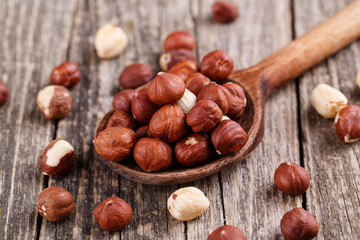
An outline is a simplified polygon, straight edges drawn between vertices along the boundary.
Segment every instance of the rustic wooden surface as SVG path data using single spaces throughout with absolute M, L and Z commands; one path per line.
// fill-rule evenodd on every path
M 111 107 L 112 96 L 118 91 L 117 77 L 125 65 L 138 61 L 150 64 L 158 72 L 157 58 L 162 49 L 161 42 L 169 32 L 179 29 L 186 29 L 196 36 L 198 58 L 215 49 L 224 49 L 234 58 L 236 68 L 249 67 L 288 43 L 291 39 L 304 33 L 349 3 L 345 0 L 280 0 L 238 0 L 240 17 L 234 24 L 224 25 L 212 22 L 209 16 L 212 0 L 149 1 L 145 0 L 61 0 L 0 0 L 0 79 L 8 85 L 10 92 L 9 102 L 0 110 L 0 239 L 204 239 L 216 228 L 226 223 L 237 226 L 243 230 L 248 239 L 283 239 L 279 225 L 282 215 L 293 207 L 303 206 L 315 216 L 320 224 L 320 232 L 317 239 L 360 239 L 360 201 L 359 197 L 360 171 L 358 156 L 360 152 L 359 143 L 343 144 L 337 139 L 331 120 L 322 119 L 311 106 L 310 97 L 312 88 L 322 81 L 342 90 L 348 97 L 350 103 L 360 104 L 359 90 L 355 83 L 355 75 L 360 66 L 360 48 L 359 40 L 311 70 L 273 95 L 266 104 L 265 135 L 263 141 L 250 157 L 230 168 L 206 178 L 188 184 L 169 186 L 151 186 L 135 183 L 119 176 L 101 163 L 93 150 L 92 141 L 96 124 Z M 73 96 L 73 110 L 69 116 L 58 122 L 48 121 L 43 118 L 36 106 L 36 94 L 39 89 L 49 84 L 49 74 L 52 68 L 65 60 L 77 62 L 83 76 L 79 85 L 71 89 Z M 180 187 L 191 185 L 200 188 L 210 198 L 211 206 L 201 217 L 186 223 L 175 221 L 166 210 L 166 202 L 171 193 Z M 39 166 L 39 157 L 43 148 L 55 137 L 65 138 L 73 144 L 78 155 L 76 167 L 64 177 L 46 177 L 42 175 Z M 51 223 L 44 220 L 36 213 L 37 194 L 47 186 L 62 186 L 74 194 L 75 210 L 67 220 L 57 223 Z M 102 230 L 94 221 L 92 212 L 96 205 L 110 196 L 118 196 L 130 203 L 134 211 L 132 222 L 122 232 L 109 233 Z M 282 161 L 292 161 L 303 165 L 310 172 L 311 184 L 309 189 L 303 196 L 291 197 L 279 192 L 273 182 L 273 172 Z M 129 46 L 121 56 L 111 61 L 102 61 L 96 55 L 94 48 L 94 35 L 97 28 L 108 22 L 120 24 L 129 35 Z

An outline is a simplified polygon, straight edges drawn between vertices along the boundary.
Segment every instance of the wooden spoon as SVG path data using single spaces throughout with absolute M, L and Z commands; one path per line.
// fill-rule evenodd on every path
M 178 167 L 162 172 L 147 173 L 141 170 L 132 160 L 124 163 L 117 163 L 102 159 L 109 167 L 121 175 L 131 180 L 141 183 L 155 185 L 166 185 L 184 183 L 199 179 L 210 175 L 238 162 L 248 156 L 260 142 L 263 136 L 264 130 L 264 108 L 266 100 L 273 92 L 286 83 L 299 76 L 307 70 L 345 46 L 360 37 L 360 1 L 356 1 L 345 8 L 336 14 L 304 35 L 294 40 L 289 44 L 252 67 L 246 69 L 233 71 L 228 80 L 241 84 L 246 93 L 248 102 L 245 112 L 239 122 L 247 132 L 249 137 L 248 141 L 244 147 L 236 154 L 221 157 L 209 163 L 199 166 L 191 168 L 182 168 Z M 109 111 L 101 121 L 96 131 L 96 136 L 104 129 L 108 120 L 114 111 Z

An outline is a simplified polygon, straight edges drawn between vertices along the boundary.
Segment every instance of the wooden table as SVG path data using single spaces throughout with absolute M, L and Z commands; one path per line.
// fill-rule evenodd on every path
M 10 96 L 8 102 L 0 111 L 0 239 L 206 239 L 209 233 L 223 224 L 235 225 L 243 230 L 248 239 L 283 239 L 280 229 L 280 219 L 285 212 L 295 207 L 302 206 L 315 216 L 320 224 L 318 239 L 360 239 L 360 169 L 359 165 L 360 143 L 344 144 L 337 139 L 332 120 L 324 119 L 314 111 L 310 99 L 311 90 L 319 83 L 327 83 L 341 90 L 352 104 L 360 104 L 360 92 L 355 82 L 356 73 L 360 66 L 360 41 L 356 42 L 314 68 L 273 95 L 266 105 L 265 137 L 258 148 L 244 161 L 209 177 L 187 184 L 168 186 L 150 186 L 132 182 L 113 172 L 99 160 L 93 148 L 92 142 L 96 125 L 101 118 L 111 107 L 112 96 L 120 89 L 116 78 L 125 66 L 135 62 L 149 63 L 155 71 L 159 71 L 157 59 L 162 50 L 162 41 L 169 32 L 180 29 L 186 29 L 196 36 L 197 45 L 196 53 L 199 59 L 212 49 L 222 49 L 228 52 L 235 61 L 235 68 L 244 68 L 252 65 L 307 31 L 351 2 L 344 0 L 237 0 L 241 16 L 234 24 L 224 25 L 213 22 L 210 18 L 212 0 L 173 0 L 169 1 L 129 0 L 0 0 L 0 79 L 9 86 Z M 39 89 L 49 84 L 49 75 L 52 68 L 67 60 L 73 61 L 79 64 L 82 75 L 81 83 L 71 90 L 73 97 L 73 109 L 70 115 L 64 119 L 56 122 L 43 119 L 36 105 L 36 95 Z M 186 186 L 197 186 L 210 198 L 211 206 L 201 217 L 189 222 L 180 222 L 171 217 L 166 208 L 166 200 L 174 190 Z M 78 156 L 75 168 L 65 177 L 49 177 L 42 175 L 39 166 L 39 157 L 44 147 L 53 139 L 61 137 L 72 143 Z M 37 196 L 41 190 L 49 186 L 62 186 L 74 195 L 75 209 L 69 218 L 59 223 L 47 222 L 36 213 Z M 130 225 L 120 232 L 111 233 L 103 231 L 94 221 L 92 213 L 96 205 L 110 196 L 119 196 L 131 204 L 134 212 Z M 305 166 L 311 177 L 310 189 L 303 196 L 291 197 L 281 193 L 274 185 L 273 175 L 276 168 L 282 161 L 291 161 Z M 94 47 L 94 34 L 99 27 L 108 22 L 120 24 L 129 36 L 129 45 L 121 56 L 109 61 L 102 61 L 97 57 Z

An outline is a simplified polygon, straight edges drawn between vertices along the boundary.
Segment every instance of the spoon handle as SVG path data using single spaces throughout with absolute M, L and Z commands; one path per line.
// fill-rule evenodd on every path
M 286 83 L 299 76 L 307 70 L 345 46 L 360 37 L 360 0 L 358 0 L 349 5 L 324 22 L 314 28 L 302 36 L 294 40 L 286 46 L 263 60 L 253 67 L 258 69 L 262 69 L 259 75 L 265 98 L 269 97 L 274 91 Z

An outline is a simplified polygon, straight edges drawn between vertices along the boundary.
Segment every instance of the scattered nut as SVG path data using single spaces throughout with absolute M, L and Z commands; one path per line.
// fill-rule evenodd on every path
M 148 92 L 148 88 L 144 88 L 140 89 L 135 95 L 132 101 L 131 102 L 131 112 L 135 120 L 142 125 L 148 124 L 152 116 L 160 107 L 160 106 L 152 102 L 149 97 Z
M 93 141 L 96 152 L 102 157 L 108 160 L 115 162 L 119 162 L 123 161 L 127 159 L 131 156 L 131 150 L 134 145 L 136 141 L 136 137 L 134 131 L 128 128 L 118 127 L 114 127 L 112 128 L 108 128 L 102 131 Z
M 179 62 L 169 69 L 168 73 L 171 73 L 176 75 L 183 79 L 186 82 L 190 75 L 197 72 L 197 66 L 195 62 L 191 60 L 185 60 L 180 62 Z
M 81 78 L 81 74 L 80 72 L 77 64 L 72 62 L 65 62 L 60 65 L 54 68 L 51 73 L 50 78 L 50 82 L 55 85 L 61 85 L 65 87 L 72 87 L 77 84 L 78 84 Z
M 172 148 L 168 144 L 163 141 L 159 139 L 153 138 L 141 138 L 135 145 L 133 155 L 136 162 L 143 170 L 148 172 L 161 171 L 168 169 L 172 163 Z
M 207 240 L 246 240 L 246 238 L 244 234 L 239 228 L 229 225 L 225 225 L 221 227 L 220 227 L 215 230 L 208 236 Z
M 198 95 L 198 100 L 211 100 L 215 102 L 220 108 L 222 110 L 223 114 L 227 114 L 228 110 L 232 108 L 233 102 L 233 97 L 229 90 L 226 88 L 213 82 L 202 88 Z
M 185 83 L 186 88 L 197 96 L 201 89 L 207 85 L 211 82 L 209 78 L 206 77 L 206 76 L 199 72 L 197 72 L 192 74 L 191 74 L 188 78 Z
M 6 102 L 8 98 L 9 93 L 8 90 L 7 86 L 2 82 L 0 82 L 0 107 L 2 107 Z
M 317 85 L 313 90 L 311 96 L 313 105 L 316 110 L 322 117 L 327 118 L 334 118 L 340 110 L 342 108 L 346 106 L 348 101 L 344 94 L 342 93 L 338 90 L 326 84 L 321 84 Z
M 246 106 L 246 97 L 243 88 L 239 85 L 238 84 L 229 82 L 221 86 L 225 87 L 231 93 L 233 102 L 227 113 L 228 116 L 234 119 L 236 119 L 240 117 L 244 110 Z
M 40 215 L 47 220 L 53 222 L 57 222 L 62 220 L 66 218 L 70 215 L 73 210 L 75 205 L 74 200 L 72 194 L 63 188 L 55 186 L 53 186 L 45 189 L 38 194 L 37 210 Z
M 236 19 L 237 19 L 239 15 L 238 8 L 235 4 L 229 2 L 223 1 L 217 1 L 219 2 L 215 2 L 212 6 L 212 16 L 215 21 L 222 23 L 227 23 L 232 22 Z
M 193 50 L 195 47 L 195 40 L 193 36 L 188 32 L 184 30 L 179 30 L 181 31 L 176 31 L 171 33 L 165 38 L 164 43 L 164 50 L 167 51 L 173 50 L 176 49 L 184 49 Z
M 94 41 L 96 50 L 99 57 L 103 59 L 109 59 L 117 56 L 121 54 L 124 50 L 128 43 L 128 37 L 120 26 L 112 24 L 106 24 L 97 30 Z
M 146 125 L 144 126 L 143 126 L 137 129 L 135 133 L 136 133 L 136 139 L 138 140 L 142 138 L 151 138 L 153 137 L 150 132 L 149 127 L 150 126 Z
M 106 128 L 117 127 L 122 127 L 126 128 L 135 129 L 136 124 L 134 118 L 125 112 L 123 111 L 115 111 L 110 118 L 106 126 Z
M 190 50 L 186 49 L 178 49 L 169 51 L 166 52 L 161 54 L 159 58 L 159 64 L 161 68 L 163 71 L 167 71 L 171 68 L 176 64 L 182 61 L 186 60 L 190 60 L 194 62 L 196 62 L 196 57 L 194 53 Z
M 125 67 L 118 80 L 120 85 L 124 88 L 136 88 L 148 82 L 153 78 L 154 74 L 150 66 L 149 66 L 145 64 L 135 63 L 136 64 L 127 65 L 129 66 Z
M 189 112 L 186 117 L 186 123 L 191 127 L 194 132 L 209 132 L 213 130 L 218 123 L 220 123 L 222 116 L 223 115 L 221 110 L 216 103 L 210 100 L 199 100 L 195 105 Z
M 99 224 L 102 229 L 106 231 L 118 231 L 120 230 L 129 224 L 132 218 L 132 209 L 130 205 L 120 198 L 116 197 L 111 197 L 100 203 L 95 209 L 93 213 L 95 221 Z
M 210 201 L 204 194 L 202 191 L 195 187 L 186 187 L 177 190 L 170 196 L 167 202 L 168 209 L 171 215 L 176 219 L 182 221 L 189 221 L 203 214 L 207 210 L 210 205 Z
M 113 101 L 112 103 L 115 110 L 118 111 L 120 110 L 129 113 L 131 113 L 131 102 L 135 95 L 135 90 L 131 89 L 126 89 L 128 90 L 124 90 L 118 93 L 114 96 Z
M 221 50 L 215 50 L 211 52 L 204 56 L 200 64 L 200 72 L 207 76 L 212 80 L 217 82 L 221 82 L 227 78 L 232 71 L 234 64 L 234 63 L 232 59 L 228 54 Z
M 197 97 L 191 92 L 185 88 L 185 91 L 183 97 L 175 103 L 183 110 L 183 112 L 186 114 L 193 108 L 197 101 Z
M 63 86 L 52 85 L 45 87 L 38 92 L 37 97 L 37 104 L 40 110 L 44 117 L 51 120 L 64 118 L 69 114 L 72 108 L 72 96 L 69 90 Z
M 359 140 L 360 136 L 360 108 L 354 105 L 350 105 L 341 109 L 337 115 L 335 119 L 335 126 L 336 132 L 341 141 L 345 142 L 346 143 L 351 143 L 356 141 Z
M 289 162 L 282 162 L 276 170 L 274 176 L 274 180 L 275 184 L 279 189 L 281 191 L 286 194 L 291 195 L 299 195 L 304 193 L 308 189 L 310 182 L 309 175 L 305 169 L 297 164 Z
M 294 209 L 285 213 L 281 220 L 281 231 L 284 237 L 289 240 L 307 240 L 315 238 L 317 236 L 319 229 L 319 225 L 316 220 L 312 215 L 302 208 L 294 208 Z

